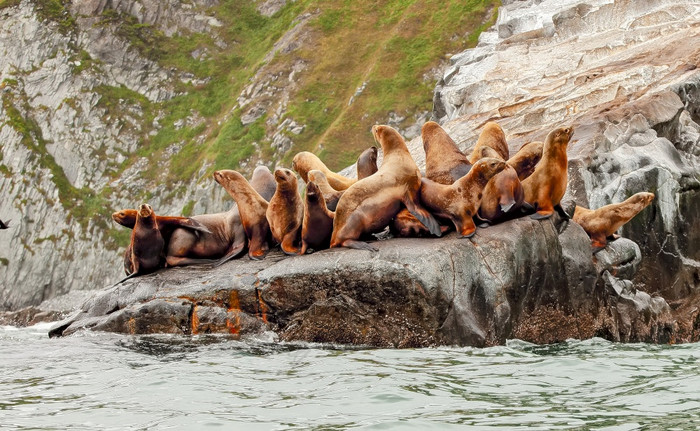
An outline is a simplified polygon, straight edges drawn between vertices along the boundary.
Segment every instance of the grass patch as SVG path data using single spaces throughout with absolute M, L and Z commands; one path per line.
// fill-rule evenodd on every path
M 67 35 L 76 31 L 77 25 L 75 18 L 71 15 L 66 6 L 70 4 L 70 0 L 33 0 L 35 11 L 42 21 L 49 21 L 57 23 L 59 32 L 64 35 Z
M 0 0 L 0 9 L 8 8 L 9 7 L 18 6 L 21 2 L 21 0 Z
M 182 216 L 186 217 L 190 217 L 193 213 L 194 205 L 197 203 L 193 200 L 190 200 L 183 208 L 181 212 Z

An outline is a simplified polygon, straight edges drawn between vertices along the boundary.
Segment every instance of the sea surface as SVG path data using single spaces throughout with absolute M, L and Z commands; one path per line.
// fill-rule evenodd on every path
M 540 346 L 515 340 L 494 348 L 445 348 L 394 350 L 325 345 L 277 343 L 270 339 L 236 340 L 224 337 L 127 336 L 89 332 L 58 339 L 47 338 L 48 323 L 28 328 L 0 327 L 0 429 L 5 430 L 200 430 L 333 430 L 354 429 L 377 430 L 530 429 L 681 430 L 700 429 L 700 344 L 665 346 L 641 344 L 615 344 L 599 339 Z

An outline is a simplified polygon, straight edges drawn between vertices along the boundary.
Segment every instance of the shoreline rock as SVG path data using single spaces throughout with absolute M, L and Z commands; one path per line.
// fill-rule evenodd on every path
M 245 336 L 272 330 L 283 341 L 327 342 L 397 348 L 448 345 L 493 346 L 515 337 L 538 344 L 598 336 L 618 341 L 671 342 L 678 328 L 664 299 L 635 290 L 629 280 L 640 266 L 641 254 L 638 245 L 624 238 L 612 242 L 608 248 L 592 258 L 588 236 L 577 224 L 556 218 L 537 222 L 526 217 L 479 230 L 472 239 L 457 238 L 454 232 L 443 238 L 400 238 L 374 242 L 379 252 L 343 249 L 324 250 L 310 255 L 289 257 L 274 251 L 263 261 L 235 260 L 217 268 L 199 267 L 174 268 L 129 280 L 95 295 L 82 306 L 79 312 L 52 328 L 50 336 L 68 335 L 82 329 L 132 334 L 167 333 L 183 335 L 221 333 Z

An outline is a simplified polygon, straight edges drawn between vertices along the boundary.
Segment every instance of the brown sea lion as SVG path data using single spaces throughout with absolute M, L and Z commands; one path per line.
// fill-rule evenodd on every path
M 578 206 L 575 207 L 575 211 L 572 218 L 577 223 L 584 229 L 591 239 L 591 243 L 594 254 L 606 247 L 608 240 L 613 240 L 619 237 L 614 233 L 623 225 L 634 217 L 651 203 L 655 196 L 653 193 L 645 192 L 640 192 L 620 203 L 610 204 L 594 210 L 588 209 Z
M 288 169 L 282 168 L 277 168 L 274 173 L 275 179 L 277 182 L 277 189 L 270 201 L 266 213 L 267 218 L 272 235 L 272 238 L 280 244 L 282 251 L 286 254 L 299 254 L 301 250 L 300 239 L 301 241 L 301 231 L 303 220 L 304 205 L 299 194 L 297 178 L 294 172 Z
M 482 196 L 482 191 L 492 177 L 505 169 L 507 165 L 504 161 L 496 158 L 485 158 L 478 161 L 471 167 L 470 172 L 451 185 L 445 185 L 423 178 L 420 192 L 422 201 L 436 216 L 451 220 L 461 237 L 470 237 L 475 233 L 476 227 L 472 217 L 476 215 Z
M 496 123 L 491 121 L 491 122 L 486 123 L 481 133 L 469 159 L 470 163 L 475 163 L 480 157 L 481 147 L 486 146 L 493 148 L 500 156 L 501 159 L 505 160 L 509 160 L 509 149 L 505 138 L 505 134 L 502 128 Z
M 211 232 L 199 235 L 195 235 L 183 229 L 177 229 L 173 233 L 167 247 L 166 260 L 169 266 L 181 266 L 185 265 L 214 263 L 219 265 L 238 256 L 245 250 L 247 239 L 245 228 L 242 222 L 239 206 L 235 201 L 228 212 L 197 215 L 190 218 L 208 227 Z M 254 171 L 250 184 L 246 180 L 246 185 L 271 197 L 276 186 L 274 178 L 266 166 L 258 166 Z M 216 173 L 213 178 L 218 182 Z
M 158 226 L 156 216 L 149 204 L 143 204 L 138 208 L 135 224 L 132 230 L 130 246 L 129 269 L 127 272 L 130 277 L 147 273 L 152 272 L 162 267 L 164 263 L 164 241 Z
M 315 169 L 308 172 L 308 182 L 315 182 L 317 186 L 320 190 L 325 201 L 327 209 L 331 211 L 335 211 L 338 202 L 344 191 L 338 191 L 332 188 L 328 182 L 326 176 L 320 171 Z
M 521 181 L 530 176 L 534 171 L 537 164 L 541 160 L 544 143 L 540 141 L 533 141 L 523 145 L 507 162 L 517 172 L 519 180 Z
M 2 222 L 4 221 L 0 220 L 0 229 L 7 229 L 9 228 L 9 224 L 11 220 L 6 221 L 8 222 Z
M 371 129 L 375 139 L 382 147 L 384 157 L 382 165 L 375 174 L 358 181 L 347 189 L 339 200 L 335 215 L 331 247 L 348 247 L 376 251 L 377 249 L 369 244 L 358 240 L 364 233 L 374 233 L 384 229 L 400 210 L 402 204 L 436 235 L 440 234 L 439 225 L 432 215 L 419 203 L 420 173 L 406 146 L 405 141 L 398 132 L 389 126 L 376 125 Z
M 302 245 L 300 254 L 305 254 L 308 249 L 318 250 L 328 248 L 330 244 L 330 240 L 333 228 L 333 223 L 334 213 L 328 210 L 322 193 L 319 188 L 311 178 L 311 171 L 309 175 L 310 180 L 307 184 L 304 207 L 303 221 L 301 233 Z
M 422 136 L 423 146 L 426 156 L 425 177 L 438 183 L 447 185 L 451 184 L 468 173 L 472 165 L 467 158 L 459 149 L 456 144 L 443 128 L 435 122 L 429 121 L 422 126 Z
M 197 238 L 199 234 L 196 232 L 207 233 L 211 233 L 207 227 L 199 222 L 189 217 L 167 216 L 160 216 L 156 215 L 156 222 L 164 241 L 164 253 L 166 252 L 172 234 L 177 228 L 181 228 L 192 231 Z M 133 230 L 138 216 L 138 210 L 134 209 L 123 209 L 112 214 L 112 219 L 117 223 Z M 128 246 L 124 254 L 124 266 L 126 274 L 130 275 L 133 271 L 131 260 L 132 249 Z
M 521 182 L 525 195 L 525 202 L 533 207 L 538 211 L 530 217 L 536 219 L 542 219 L 550 217 L 555 209 L 565 219 L 569 218 L 559 204 L 567 188 L 568 174 L 568 168 L 567 147 L 573 133 L 573 127 L 555 129 L 549 133 L 544 143 L 542 158 L 531 175 Z
M 307 175 L 310 170 L 314 169 L 322 171 L 326 176 L 330 185 L 336 190 L 340 191 L 346 189 L 357 180 L 347 178 L 330 170 L 317 156 L 309 152 L 304 151 L 296 154 L 292 162 L 293 169 L 300 175 L 304 182 L 308 182 L 308 178 Z
M 255 181 L 255 172 L 250 184 L 239 172 L 232 170 L 223 170 L 214 172 L 214 179 L 221 185 L 237 203 L 237 213 L 248 243 L 248 254 L 251 259 L 263 259 L 269 250 L 270 230 L 266 215 L 268 203 L 252 185 L 264 184 L 268 181 Z M 259 175 L 267 176 L 264 172 Z M 269 169 L 266 174 L 270 174 Z
M 511 214 L 522 206 L 524 198 L 523 190 L 517 173 L 513 167 L 507 165 L 505 169 L 493 176 L 485 186 L 478 213 L 478 218 L 484 221 L 485 224 L 494 223 L 505 220 Z M 502 160 L 499 154 L 492 147 L 483 146 L 480 150 L 481 158 L 489 157 Z
M 356 165 L 357 175 L 358 180 L 365 178 L 377 172 L 378 169 L 377 164 L 377 155 L 378 151 L 376 146 L 372 146 L 361 153 L 361 154 L 358 158 Z

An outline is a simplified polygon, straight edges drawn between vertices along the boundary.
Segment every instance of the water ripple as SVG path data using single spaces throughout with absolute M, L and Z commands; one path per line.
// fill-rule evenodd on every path
M 393 350 L 296 343 L 273 343 L 268 340 L 236 340 L 226 337 L 123 336 L 87 332 L 63 339 L 47 339 L 45 325 L 27 328 L 0 327 L 0 429 L 45 429 L 126 430 L 159 429 L 336 430 L 553 429 L 697 429 L 700 425 L 700 374 L 697 370 L 700 345 L 662 346 L 639 344 L 615 344 L 598 339 L 540 346 L 514 340 L 494 349 L 452 348 Z

